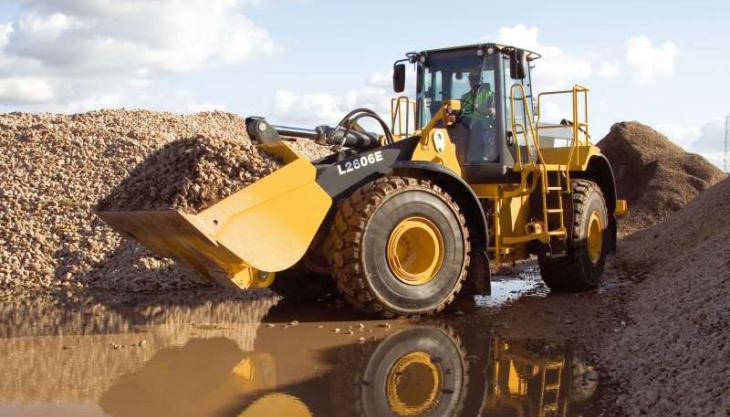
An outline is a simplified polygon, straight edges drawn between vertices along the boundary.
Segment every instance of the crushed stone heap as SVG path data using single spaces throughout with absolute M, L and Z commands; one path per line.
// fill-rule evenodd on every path
M 165 205 L 194 211 L 203 208 L 218 197 L 245 185 L 275 168 L 277 163 L 274 159 L 260 154 L 246 137 L 244 119 L 231 113 L 211 112 L 188 115 L 146 111 L 105 110 L 73 115 L 14 113 L 0 115 L 0 281 L 0 298 L 21 291 L 61 288 L 111 288 L 121 291 L 145 291 L 188 288 L 197 275 L 179 267 L 171 261 L 155 257 L 131 240 L 123 240 L 94 214 L 98 200 L 113 194 L 101 202 L 101 207 L 134 209 L 144 207 L 155 209 Z M 311 157 L 327 154 L 331 150 L 308 141 L 295 144 L 297 150 Z
M 710 188 L 685 207 L 672 215 L 664 222 L 625 238 L 619 248 L 619 258 L 624 264 L 622 269 L 630 278 L 641 281 L 633 288 L 626 305 L 630 324 L 623 333 L 606 344 L 602 361 L 604 366 L 616 372 L 615 379 L 623 382 L 626 394 L 618 398 L 617 406 L 628 415 L 664 416 L 673 415 L 722 415 L 727 406 L 727 395 L 730 390 L 730 365 L 727 360 L 730 355 L 730 334 L 727 325 L 730 320 L 730 218 L 730 177 Z
M 225 135 L 200 135 L 171 142 L 149 156 L 145 161 L 138 165 L 126 179 L 98 204 L 98 210 L 150 210 L 179 209 L 186 212 L 196 213 L 276 170 L 281 165 L 276 159 L 258 150 L 244 131 L 230 131 Z
M 610 161 L 614 172 L 619 198 L 629 200 L 629 214 L 620 222 L 619 233 L 623 235 L 629 234 L 662 221 L 669 215 L 683 207 L 700 193 L 725 177 L 719 169 L 699 155 L 686 152 L 663 135 L 650 127 L 637 122 L 622 122 L 612 125 L 609 134 L 596 144 Z

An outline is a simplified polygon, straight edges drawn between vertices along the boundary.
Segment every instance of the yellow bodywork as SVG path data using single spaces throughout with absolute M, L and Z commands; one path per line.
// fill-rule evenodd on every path
M 449 100 L 444 103 L 441 108 L 432 119 L 427 126 L 422 129 L 421 134 L 421 138 L 412 155 L 412 160 L 417 161 L 424 161 L 437 163 L 451 170 L 457 175 L 461 177 L 462 173 L 457 157 L 456 151 L 456 147 L 449 135 L 447 129 L 443 127 L 445 120 L 451 111 L 455 112 L 461 110 L 461 102 L 458 100 Z
M 174 259 L 197 270 L 209 279 L 240 288 L 266 288 L 273 280 L 275 272 L 289 268 L 299 261 L 307 250 L 332 203 L 331 197 L 316 183 L 316 167 L 283 143 L 262 146 L 264 151 L 282 158 L 285 165 L 276 171 L 196 215 L 174 210 L 165 211 L 99 212 L 99 216 L 120 233 L 131 236 L 156 254 Z
M 513 171 L 519 175 L 519 183 L 469 183 L 478 198 L 489 201 L 491 205 L 490 234 L 490 255 L 498 265 L 505 260 L 513 261 L 526 258 L 529 254 L 525 244 L 534 240 L 547 245 L 552 239 L 567 239 L 568 231 L 565 225 L 562 195 L 572 193 L 569 185 L 572 173 L 585 172 L 594 156 L 600 155 L 600 150 L 588 140 L 587 100 L 588 88 L 578 85 L 569 90 L 541 93 L 537 100 L 538 120 L 533 124 L 532 116 L 521 121 L 515 115 L 515 108 L 522 107 L 523 114 L 531 114 L 531 105 L 527 101 L 524 86 L 515 83 L 510 90 L 510 128 L 517 143 Z M 451 123 L 450 116 L 461 109 L 460 100 L 447 100 L 427 125 L 416 133 L 422 136 L 411 158 L 415 161 L 425 161 L 437 163 L 453 171 L 456 176 L 464 177 L 457 158 L 456 147 L 446 128 Z M 570 126 L 573 137 L 568 147 L 543 147 L 540 142 L 540 132 L 557 126 L 539 126 L 539 112 L 542 96 L 566 94 L 572 95 L 574 124 Z M 614 214 L 618 217 L 625 215 L 628 209 L 625 200 L 617 200 Z M 409 105 L 403 105 L 407 97 L 399 97 L 392 107 L 401 113 L 397 115 L 402 118 L 403 108 L 410 109 Z M 541 213 L 534 213 L 530 199 L 536 195 L 541 199 L 540 206 L 544 208 Z M 534 156 L 526 152 L 521 147 L 535 149 Z M 392 125 L 396 126 L 396 116 L 395 111 L 392 115 Z M 533 193 L 539 186 L 540 194 Z M 600 240 L 600 233 L 593 237 Z

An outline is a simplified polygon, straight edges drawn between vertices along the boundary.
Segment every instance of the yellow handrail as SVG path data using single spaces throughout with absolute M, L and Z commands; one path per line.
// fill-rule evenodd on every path
M 539 138 L 536 133 L 535 127 L 533 123 L 533 119 L 527 103 L 526 93 L 523 84 L 512 84 L 510 91 L 510 99 L 511 101 L 510 112 L 512 128 L 512 132 L 515 138 L 517 153 L 517 164 L 520 169 L 522 166 L 522 159 L 520 146 L 516 130 L 518 125 L 522 128 L 522 132 L 519 132 L 525 135 L 525 145 L 528 149 L 528 159 L 530 159 L 531 155 L 529 155 L 528 131 L 524 125 L 515 121 L 515 102 L 518 100 L 522 102 L 524 119 L 528 121 L 529 127 L 529 134 L 532 138 L 537 154 L 539 164 L 544 164 L 544 160 L 540 149 Z M 516 100 L 514 93 L 516 89 L 519 89 L 521 94 L 519 99 Z M 530 161 L 534 165 L 536 161 Z
M 538 137 L 540 129 L 547 129 L 564 128 L 564 126 L 540 126 L 541 110 L 541 105 L 542 97 L 548 95 L 571 94 L 572 102 L 572 136 L 570 148 L 567 161 L 565 161 L 566 169 L 565 171 L 567 183 L 570 184 L 570 167 L 578 146 L 581 144 L 580 137 L 580 129 L 584 128 L 583 132 L 585 135 L 585 145 L 589 145 L 588 101 L 588 93 L 590 90 L 586 87 L 576 84 L 569 90 L 561 90 L 538 93 L 536 113 L 537 111 L 537 131 Z M 583 94 L 584 108 L 584 121 L 580 121 L 580 116 L 578 108 L 579 94 Z
M 590 90 L 586 87 L 575 84 L 571 90 L 560 90 L 544 92 L 538 94 L 537 107 L 537 130 L 563 128 L 566 126 L 540 126 L 539 122 L 542 116 L 541 107 L 542 97 L 548 95 L 571 94 L 572 98 L 572 117 L 573 142 L 570 146 L 576 146 L 580 143 L 579 136 L 580 127 L 585 127 L 586 145 L 588 142 L 588 125 L 588 93 Z M 579 93 L 583 93 L 584 109 L 584 122 L 579 121 L 580 116 L 578 110 L 578 97 Z
M 406 96 L 399 96 L 391 99 L 391 104 L 390 108 L 391 116 L 391 132 L 396 136 L 408 136 L 409 132 L 411 109 L 412 108 L 414 116 L 416 112 L 416 102 L 410 99 Z M 405 102 L 405 115 L 404 117 L 402 107 Z M 396 120 L 398 121 L 397 128 L 397 132 L 396 129 Z

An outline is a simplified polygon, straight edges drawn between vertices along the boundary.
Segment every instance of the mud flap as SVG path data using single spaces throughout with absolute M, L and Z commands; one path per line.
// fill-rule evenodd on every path
M 491 273 L 489 265 L 489 260 L 486 251 L 480 250 L 472 251 L 468 275 L 463 292 L 466 295 L 473 295 L 486 296 L 491 295 Z

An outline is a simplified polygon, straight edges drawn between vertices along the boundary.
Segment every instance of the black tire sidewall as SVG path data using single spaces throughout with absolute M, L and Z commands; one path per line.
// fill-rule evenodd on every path
M 468 370 L 461 351 L 451 336 L 444 330 L 433 327 L 420 327 L 418 328 L 405 330 L 392 336 L 380 343 L 370 356 L 362 375 L 362 380 L 368 383 L 361 388 L 360 399 L 364 416 L 375 417 L 396 416 L 391 409 L 386 392 L 387 379 L 391 369 L 400 358 L 412 352 L 425 352 L 432 358 L 438 358 L 437 366 L 441 369 L 442 382 L 440 399 L 433 409 L 421 416 L 445 416 L 456 415 L 456 411 L 461 407 L 462 399 L 467 391 L 467 374 Z
M 365 276 L 371 289 L 385 306 L 399 311 L 417 313 L 432 310 L 449 298 L 459 283 L 465 266 L 466 257 L 464 231 L 457 214 L 440 196 L 425 189 L 409 189 L 392 195 L 383 202 L 372 215 L 364 229 L 362 245 L 361 260 Z M 387 261 L 387 244 L 391 233 L 397 224 L 404 219 L 413 216 L 419 216 L 429 219 L 439 230 L 444 240 L 444 256 L 441 268 L 430 282 L 417 286 L 409 285 L 400 281 L 391 271 Z
M 593 188 L 587 193 L 584 203 L 585 209 L 580 213 L 579 226 L 576 230 L 573 237 L 574 253 L 579 266 L 583 271 L 584 283 L 586 287 L 592 287 L 598 284 L 600 280 L 604 270 L 608 245 L 609 245 L 608 220 L 607 210 L 603 199 L 600 193 Z M 588 243 L 587 239 L 590 219 L 593 212 L 598 212 L 600 219 L 602 228 L 602 238 L 603 242 L 599 259 L 595 263 L 591 261 L 588 249 Z

